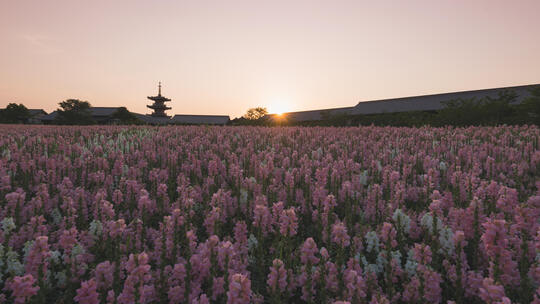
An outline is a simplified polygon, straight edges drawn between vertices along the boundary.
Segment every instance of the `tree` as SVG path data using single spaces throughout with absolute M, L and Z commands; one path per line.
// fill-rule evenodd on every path
M 59 103 L 61 109 L 58 109 L 58 115 L 56 118 L 56 122 L 60 124 L 75 125 L 86 125 L 95 123 L 91 115 L 90 108 L 91 106 L 89 102 L 76 99 L 69 99 Z
M 253 108 L 249 109 L 243 117 L 246 119 L 251 120 L 256 120 L 261 118 L 267 115 L 268 113 L 267 109 L 264 107 L 255 107 L 257 108 Z
M 27 108 L 22 104 L 11 103 L 4 109 L 0 110 L 0 122 L 5 123 L 25 123 L 30 118 L 30 114 Z
M 505 90 L 499 93 L 497 98 L 493 98 L 487 95 L 484 99 L 481 105 L 480 110 L 483 118 L 481 122 L 484 125 L 499 125 L 507 123 L 516 123 L 512 121 L 516 111 L 513 105 L 515 102 L 518 95 L 512 91 Z
M 531 91 L 531 96 L 527 98 L 521 103 L 519 107 L 521 111 L 524 115 L 524 118 L 526 121 L 540 126 L 540 86 L 536 86 Z
M 445 102 L 444 101 L 445 107 L 437 112 L 439 120 L 436 125 L 442 126 L 446 125 L 459 126 L 461 127 L 481 124 L 483 116 L 481 111 L 483 100 L 481 99 L 474 98 L 452 100 Z
M 120 107 L 119 109 L 112 114 L 112 119 L 118 120 L 121 124 L 135 124 L 139 123 L 139 121 L 135 115 L 128 111 L 126 107 Z

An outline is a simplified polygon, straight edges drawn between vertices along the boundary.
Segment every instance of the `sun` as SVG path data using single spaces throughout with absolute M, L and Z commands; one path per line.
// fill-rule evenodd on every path
M 284 101 L 285 100 L 276 100 L 272 102 L 271 102 L 268 108 L 269 108 L 269 113 L 271 114 L 275 114 L 279 116 L 281 116 L 288 111 L 288 107 L 289 103 Z

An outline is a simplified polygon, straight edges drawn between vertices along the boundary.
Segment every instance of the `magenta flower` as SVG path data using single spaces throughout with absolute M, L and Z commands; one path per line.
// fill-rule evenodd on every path
M 207 294 L 203 294 L 197 299 L 193 299 L 191 303 L 194 304 L 210 304 L 210 301 L 206 295 Z
M 227 293 L 227 304 L 245 304 L 250 303 L 251 291 L 251 282 L 245 275 L 237 274 L 232 275 L 229 284 L 229 290 Z
M 456 246 L 460 245 L 462 249 L 463 248 L 467 245 L 467 243 L 465 239 L 465 235 L 463 231 L 456 231 L 454 234 L 454 235 L 453 239 Z
M 421 264 L 418 268 L 419 272 L 423 275 L 424 287 L 424 298 L 428 301 L 432 303 L 437 303 L 441 301 L 441 296 L 442 290 L 440 286 L 442 279 L 440 274 Z
M 179 263 L 174 265 L 174 267 L 171 271 L 168 276 L 168 284 L 170 287 L 168 293 L 168 298 L 171 302 L 175 303 L 184 301 L 185 297 L 185 279 L 187 275 L 184 263 Z
M 391 248 L 395 248 L 397 245 L 396 237 L 397 233 L 396 229 L 395 229 L 391 223 L 385 222 L 384 221 L 383 226 L 381 232 L 381 238 L 385 244 L 390 243 Z
M 26 259 L 26 263 L 25 267 L 26 273 L 31 274 L 36 278 L 40 275 L 42 275 L 42 279 L 46 277 L 47 273 L 48 263 L 48 258 L 50 255 L 49 251 L 48 238 L 47 236 L 40 236 L 36 238 L 36 239 Z M 41 274 L 39 272 L 41 269 Z
M 110 287 L 113 282 L 114 270 L 114 264 L 112 264 L 108 261 L 106 261 L 101 263 L 96 266 L 95 275 L 95 279 L 98 289 L 104 289 L 108 287 Z
M 253 221 L 253 225 L 261 229 L 263 234 L 265 235 L 272 230 L 272 221 L 273 221 L 271 213 L 268 207 L 260 204 L 257 204 L 254 209 Z
M 351 301 L 357 301 L 366 297 L 365 288 L 366 290 L 366 284 L 361 276 L 354 270 L 346 270 L 344 273 L 344 278 L 343 278 L 346 290 L 347 299 Z
M 483 224 L 486 230 L 482 236 L 482 242 L 485 248 L 486 255 L 490 258 L 490 275 L 496 280 L 501 280 L 503 284 L 515 286 L 519 284 L 519 274 L 517 264 L 513 258 L 512 253 L 509 248 L 509 239 L 507 234 L 506 221 L 504 220 L 490 220 Z
M 212 291 L 212 295 L 211 299 L 215 301 L 221 295 L 225 293 L 225 281 L 224 277 L 215 277 L 213 278 Z
M 14 277 L 13 279 L 6 282 L 5 289 L 10 290 L 14 299 L 14 303 L 19 304 L 27 303 L 32 296 L 36 295 L 40 288 L 38 286 L 34 286 L 36 279 L 30 274 L 21 277 L 19 276 Z
M 482 237 L 482 241 L 486 249 L 487 255 L 493 257 L 500 255 L 507 245 L 506 234 L 506 222 L 503 220 L 496 220 L 492 221 L 489 221 L 483 224 L 485 231 Z
M 343 248 L 349 246 L 350 244 L 350 238 L 347 232 L 347 227 L 340 221 L 339 221 L 332 225 L 332 227 L 331 238 L 332 242 Z
M 506 298 L 504 288 L 500 285 L 496 284 L 491 278 L 485 278 L 482 283 L 482 287 L 479 288 L 480 294 L 480 298 L 487 303 L 504 303 L 504 301 L 508 301 L 508 298 Z
M 415 257 L 417 262 L 425 265 L 429 265 L 431 263 L 432 259 L 432 253 L 430 247 L 431 246 L 416 243 L 413 249 L 414 251 Z
M 304 264 L 311 264 L 313 265 L 318 263 L 319 262 L 319 258 L 318 258 L 314 255 L 318 253 L 318 249 L 316 244 L 312 237 L 308 238 L 307 238 L 303 245 L 302 244 L 300 259 L 301 257 L 301 262 Z
M 127 272 L 128 273 L 124 283 L 124 287 L 122 293 L 118 296 L 118 301 L 123 304 L 132 303 L 136 301 L 142 303 L 149 303 L 152 301 L 153 293 L 153 286 L 147 284 L 151 281 L 150 266 L 148 263 L 148 255 L 145 252 L 135 255 L 131 253 L 125 267 Z M 138 298 L 135 296 L 138 295 Z
M 77 294 L 74 299 L 77 302 L 83 304 L 96 304 L 100 303 L 99 300 L 99 295 L 97 291 L 97 285 L 94 279 L 90 279 L 92 280 L 86 281 L 81 283 L 81 287 L 76 290 Z
M 421 284 L 419 279 L 415 276 L 404 286 L 404 292 L 403 290 L 402 297 L 403 301 L 407 302 L 408 303 L 418 302 L 420 298 L 420 290 Z
M 109 221 L 108 224 L 109 235 L 113 238 L 114 238 L 121 235 L 124 231 L 126 228 L 125 220 L 124 219 L 120 219 L 116 221 Z
M 294 208 L 289 208 L 291 209 L 282 210 L 279 219 L 279 229 L 281 234 L 285 236 L 292 236 L 296 235 L 298 226 L 297 220 L 298 221 Z
M 287 286 L 287 272 L 282 261 L 278 259 L 274 259 L 272 267 L 270 267 L 270 273 L 268 274 L 267 283 L 271 291 L 271 292 L 275 293 L 276 291 L 281 293 L 285 291 Z
M 339 282 L 338 278 L 339 274 L 336 264 L 333 263 L 328 261 L 329 262 L 326 262 L 324 266 L 326 271 L 326 277 L 321 278 L 325 283 L 326 289 L 327 287 L 329 291 L 335 292 L 338 290 L 339 286 Z
M 179 303 L 183 302 L 185 297 L 184 296 L 185 290 L 179 286 L 172 286 L 168 291 L 168 298 L 171 304 L 172 303 Z

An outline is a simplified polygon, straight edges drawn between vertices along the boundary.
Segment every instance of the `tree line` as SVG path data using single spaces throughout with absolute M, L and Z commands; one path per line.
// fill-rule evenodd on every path
M 91 111 L 91 104 L 87 101 L 83 101 L 76 99 L 68 99 L 59 103 L 59 107 L 57 110 L 57 114 L 52 123 L 62 125 L 90 125 L 99 123 L 93 118 Z M 32 116 L 29 110 L 23 104 L 9 103 L 5 109 L 0 109 L 0 123 L 9 123 L 13 124 L 24 123 L 30 123 Z M 111 116 L 110 120 L 120 124 L 141 124 L 143 123 L 124 107 L 119 107 Z
M 531 90 L 531 95 L 520 103 L 517 103 L 517 94 L 512 91 L 503 91 L 496 97 L 491 97 L 451 100 L 445 103 L 444 109 L 433 111 L 416 111 L 393 113 L 350 115 L 344 114 L 332 115 L 325 113 L 323 119 L 315 121 L 297 122 L 288 120 L 286 114 L 276 119 L 272 119 L 265 111 L 263 115 L 253 115 L 259 108 L 250 109 L 242 118 L 237 118 L 231 122 L 235 125 L 252 125 L 273 126 L 277 125 L 288 126 L 294 125 L 307 126 L 354 126 L 363 125 L 416 127 L 425 125 L 434 126 L 456 126 L 460 127 L 473 126 L 517 125 L 540 125 L 540 85 Z

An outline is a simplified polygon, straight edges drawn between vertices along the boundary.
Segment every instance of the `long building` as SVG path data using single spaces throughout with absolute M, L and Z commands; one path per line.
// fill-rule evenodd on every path
M 171 119 L 173 123 L 178 124 L 198 124 L 219 125 L 224 125 L 229 122 L 230 118 L 229 116 L 221 115 L 176 115 Z
M 113 114 L 121 108 L 119 107 L 90 107 L 89 112 L 93 119 L 98 123 L 103 124 L 110 123 L 112 119 Z M 44 123 L 53 123 L 56 119 L 58 115 L 58 111 L 54 111 L 49 114 L 40 117 L 39 119 Z
M 230 119 L 229 116 L 221 115 L 176 115 L 172 118 L 167 116 L 163 117 L 136 113 L 132 113 L 137 119 L 146 124 L 157 125 L 175 124 L 194 125 L 224 125 L 228 123 Z M 119 107 L 92 107 L 89 109 L 92 117 L 98 124 L 112 124 L 116 122 L 112 115 L 121 108 Z M 49 114 L 40 116 L 36 119 L 44 123 L 49 124 L 54 123 L 58 115 L 58 111 L 54 111 Z
M 530 91 L 532 88 L 540 86 L 540 84 L 534 84 L 532 85 L 527 85 L 476 90 L 436 94 L 396 98 L 364 101 L 360 101 L 357 105 L 350 107 L 336 108 L 317 110 L 293 112 L 282 113 L 281 115 L 273 114 L 268 115 L 270 119 L 285 119 L 292 122 L 302 122 L 323 120 L 335 115 L 363 115 L 387 113 L 409 112 L 416 111 L 436 111 L 444 108 L 446 102 L 460 99 L 464 100 L 473 98 L 478 99 L 489 97 L 495 98 L 500 94 L 504 92 L 514 92 L 516 95 L 516 103 L 520 103 L 524 99 L 531 95 Z

